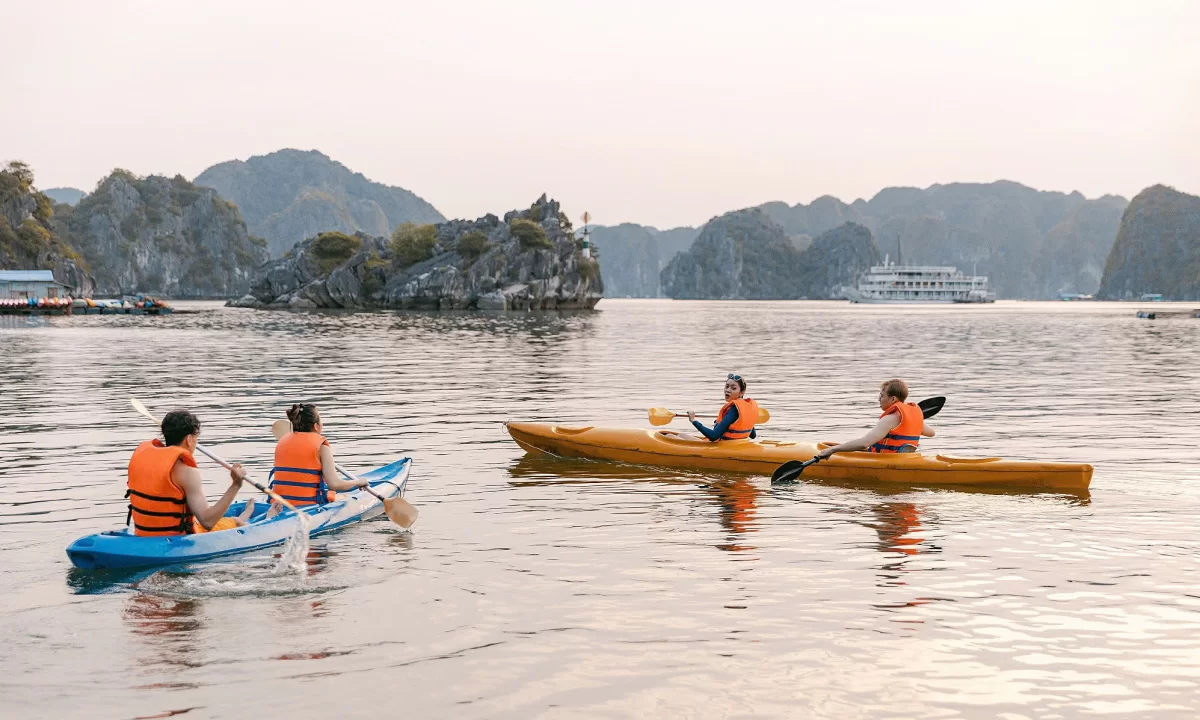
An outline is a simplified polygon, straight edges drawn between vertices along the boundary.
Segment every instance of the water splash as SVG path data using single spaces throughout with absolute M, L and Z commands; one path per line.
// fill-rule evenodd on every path
M 275 568 L 275 573 L 280 575 L 292 572 L 299 573 L 302 579 L 306 566 L 306 560 L 309 550 L 309 542 L 310 522 L 306 513 L 297 511 L 294 531 L 285 544 Z

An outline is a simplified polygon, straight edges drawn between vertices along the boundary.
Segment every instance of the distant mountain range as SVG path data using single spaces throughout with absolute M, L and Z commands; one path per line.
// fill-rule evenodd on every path
M 880 253 L 866 227 L 847 222 L 818 236 L 810 242 L 796 242 L 761 207 L 730 212 L 705 224 L 691 248 L 674 256 L 660 273 L 663 292 L 669 297 L 685 299 L 833 299 L 845 297 L 844 287 L 854 284 L 858 276 L 880 260 Z
M 868 201 L 860 199 L 848 204 L 832 196 L 823 196 L 806 205 L 771 202 L 758 206 L 802 250 L 816 237 L 848 222 L 868 228 L 881 251 L 908 264 L 950 265 L 989 276 L 991 289 L 1004 298 L 1054 298 L 1061 292 L 1095 294 L 1127 200 L 1112 195 L 1090 200 L 1079 193 L 1042 192 L 1013 182 L 1001 181 L 988 184 L 957 183 L 926 188 L 886 188 Z M 627 223 L 609 231 L 620 231 L 613 240 L 597 231 L 597 246 L 601 251 L 606 287 L 620 289 L 619 294 L 654 297 L 661 291 L 652 281 L 655 266 L 665 268 L 674 253 L 666 257 L 653 229 Z
M 265 238 L 272 257 L 280 257 L 300 241 L 327 231 L 385 236 L 403 222 L 436 223 L 446 220 L 432 205 L 408 190 L 371 181 L 318 151 L 284 149 L 266 155 L 220 163 L 205 170 L 194 179 L 197 185 L 213 188 L 223 197 L 237 205 L 251 235 Z
M 62 203 L 70 206 L 74 206 L 88 194 L 80 189 L 65 187 L 59 188 L 52 188 L 40 191 L 45 195 L 51 199 L 54 203 Z
M 700 232 L 698 228 L 682 227 L 661 231 L 653 227 L 628 223 L 615 226 L 594 226 L 590 229 L 592 242 L 603 267 L 605 294 L 609 297 L 661 297 L 660 272 L 676 254 L 690 247 Z

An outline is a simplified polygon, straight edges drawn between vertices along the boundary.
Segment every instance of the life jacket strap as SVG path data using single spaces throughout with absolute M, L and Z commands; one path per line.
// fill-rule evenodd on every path
M 131 489 L 127 489 L 125 497 L 136 496 L 147 500 L 161 502 L 167 502 L 180 505 L 186 505 L 186 499 L 150 495 Z

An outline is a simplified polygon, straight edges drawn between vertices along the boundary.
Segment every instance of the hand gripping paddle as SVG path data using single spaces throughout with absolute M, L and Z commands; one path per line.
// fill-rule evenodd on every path
M 805 469 L 823 459 L 818 455 L 806 461 L 791 460 L 778 467 L 772 475 L 772 484 L 793 482 L 800 476 Z M 929 418 L 938 414 L 944 405 L 946 400 L 945 396 L 938 396 L 920 401 L 917 405 L 921 408 L 924 418 Z

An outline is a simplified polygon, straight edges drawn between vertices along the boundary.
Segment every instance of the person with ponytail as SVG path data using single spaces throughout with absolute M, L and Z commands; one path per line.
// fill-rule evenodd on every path
M 365 479 L 357 483 L 340 478 L 336 472 L 332 449 L 322 433 L 321 419 L 315 404 L 293 404 L 286 414 L 293 430 L 281 438 L 276 445 L 270 488 L 296 506 L 320 505 L 334 500 L 336 492 L 349 491 L 369 484 Z M 278 503 L 273 503 L 273 511 L 277 512 Z

